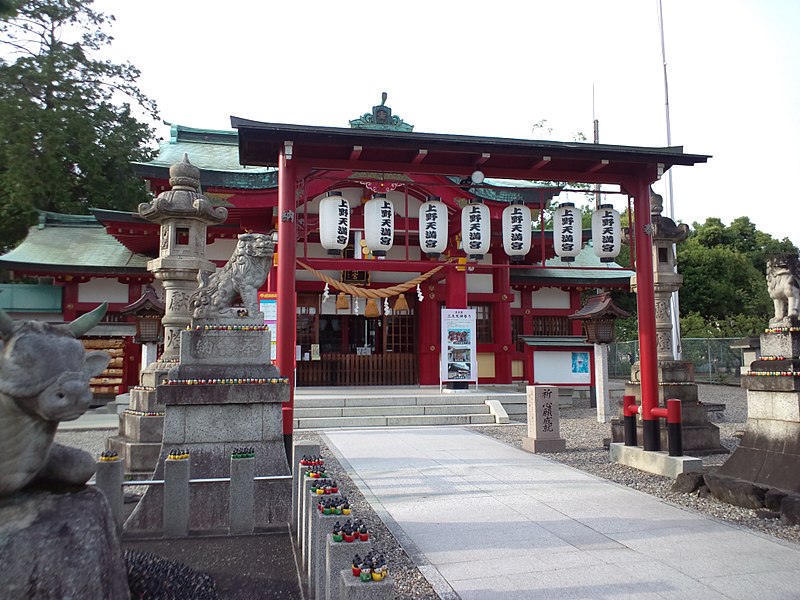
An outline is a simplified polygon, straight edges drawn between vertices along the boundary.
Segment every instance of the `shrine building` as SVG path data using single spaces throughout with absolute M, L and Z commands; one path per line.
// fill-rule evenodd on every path
M 639 223 L 649 223 L 649 185 L 673 164 L 690 165 L 707 160 L 705 156 L 685 155 L 680 148 L 646 148 L 416 133 L 383 102 L 345 128 L 269 124 L 232 118 L 233 131 L 202 130 L 173 125 L 155 160 L 133 165 L 154 196 L 169 189 L 169 167 L 185 157 L 199 169 L 203 194 L 228 210 L 227 222 L 207 229 L 207 258 L 221 267 L 232 254 L 239 232 L 272 232 L 277 242 L 273 267 L 260 295 L 276 338 L 274 360 L 283 374 L 294 372 L 296 386 L 357 386 L 440 385 L 443 381 L 485 384 L 538 383 L 591 386 L 592 368 L 573 377 L 553 371 L 555 353 L 593 355 L 582 340 L 580 323 L 568 318 L 580 309 L 583 291 L 628 289 L 631 273 L 597 250 L 601 243 L 581 229 L 580 210 L 576 211 L 577 227 L 562 218 L 553 234 L 538 217 L 573 182 L 618 184 L 621 192 L 613 198 L 617 211 L 646 206 Z M 135 341 L 135 318 L 122 311 L 142 297 L 148 285 L 160 287 L 146 268 L 147 261 L 158 256 L 159 226 L 132 213 L 95 209 L 89 217 L 44 213 L 19 246 L 0 258 L 0 267 L 25 284 L 3 284 L 0 305 L 13 316 L 68 322 L 106 300 L 111 304 L 105 322 L 93 332 L 93 347 L 116 348 L 119 359 L 93 384 L 97 393 L 117 394 L 136 384 L 142 355 Z M 474 357 L 456 344 L 443 348 L 443 310 L 474 309 Z M 637 247 L 638 263 L 648 258 Z

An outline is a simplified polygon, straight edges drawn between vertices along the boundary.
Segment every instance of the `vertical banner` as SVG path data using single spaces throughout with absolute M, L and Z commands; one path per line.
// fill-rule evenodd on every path
M 277 293 L 259 292 L 258 296 L 259 300 L 259 310 L 264 314 L 265 324 L 269 329 L 271 334 L 271 358 L 274 362 L 277 357 Z
M 441 334 L 441 382 L 460 381 L 477 382 L 476 319 L 476 309 L 451 309 L 443 308 L 441 314 L 442 329 Z

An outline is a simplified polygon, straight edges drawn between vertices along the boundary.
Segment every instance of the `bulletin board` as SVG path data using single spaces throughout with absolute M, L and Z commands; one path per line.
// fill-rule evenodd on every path
M 590 350 L 538 350 L 533 352 L 533 372 L 535 385 L 544 384 L 556 385 L 561 384 L 590 385 L 592 381 L 592 372 L 593 368 Z

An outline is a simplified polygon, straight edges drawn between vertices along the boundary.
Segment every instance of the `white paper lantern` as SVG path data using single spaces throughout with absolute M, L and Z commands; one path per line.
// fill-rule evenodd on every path
M 448 234 L 448 213 L 446 205 L 435 196 L 430 196 L 428 200 L 420 205 L 419 212 L 419 242 L 421 250 L 429 256 L 436 258 L 447 248 Z
M 555 254 L 560 257 L 562 262 L 573 262 L 576 256 L 580 253 L 582 245 L 582 227 L 581 214 L 580 210 L 576 209 L 573 203 L 567 202 L 559 205 L 554 214 L 553 219 L 553 226 L 554 246 Z
M 531 213 L 529 208 L 521 204 L 514 204 L 505 208 L 502 214 L 503 242 L 505 253 L 512 258 L 512 262 L 519 261 L 530 251 L 531 243 Z
M 364 220 L 366 244 L 374 256 L 385 256 L 393 245 L 394 225 L 394 211 L 392 202 L 386 198 L 386 194 L 376 193 L 364 206 Z
M 462 208 L 461 221 L 462 247 L 470 259 L 477 260 L 481 260 L 485 254 L 489 251 L 491 234 L 490 213 L 489 209 L 485 204 L 479 203 L 470 203 Z
M 320 244 L 327 250 L 330 255 L 341 255 L 341 251 L 348 245 L 350 228 L 350 208 L 349 204 L 340 191 L 331 191 L 320 201 L 319 214 Z
M 600 262 L 613 262 L 615 258 L 619 255 L 621 247 L 621 220 L 619 212 L 614 209 L 610 204 L 603 204 L 593 213 L 592 220 L 592 229 L 593 245 L 596 255 L 600 257 Z

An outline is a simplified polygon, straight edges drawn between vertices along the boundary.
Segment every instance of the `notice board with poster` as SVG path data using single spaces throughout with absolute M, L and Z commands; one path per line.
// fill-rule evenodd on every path
M 441 361 L 440 378 L 442 382 L 460 381 L 477 382 L 478 375 L 477 366 L 476 325 L 476 309 L 451 309 L 443 308 L 441 312 Z
M 259 292 L 258 296 L 259 302 L 259 311 L 264 314 L 264 323 L 269 329 L 271 336 L 271 358 L 274 362 L 277 357 L 277 293 Z

